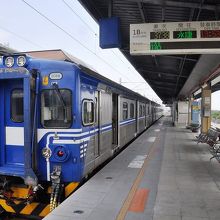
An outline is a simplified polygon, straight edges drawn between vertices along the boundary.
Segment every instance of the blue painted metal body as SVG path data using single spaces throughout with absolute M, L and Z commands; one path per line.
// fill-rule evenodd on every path
M 49 162 L 49 166 L 50 168 L 49 173 L 52 173 L 53 167 L 58 165 L 62 167 L 62 182 L 78 182 L 81 180 L 83 168 L 83 161 L 79 161 L 80 149 L 80 144 L 74 144 L 74 136 L 79 136 L 81 133 L 80 128 L 81 130 L 80 108 L 80 95 L 77 83 L 79 84 L 80 81 L 79 76 L 79 70 L 76 66 L 71 63 L 56 61 L 39 61 L 41 66 L 39 70 L 41 74 L 40 78 L 41 83 L 43 78 L 53 72 L 59 72 L 63 75 L 62 79 L 58 80 L 53 80 L 49 79 L 48 85 L 42 85 L 40 82 L 39 91 L 52 88 L 52 83 L 56 83 L 60 89 L 67 89 L 71 90 L 72 96 L 72 108 L 73 122 L 70 128 L 66 129 L 50 129 L 44 128 L 38 119 L 38 128 L 45 134 L 39 139 L 38 158 L 38 168 L 37 168 L 40 180 L 48 180 L 47 176 L 48 174 L 47 166 L 47 162 L 41 153 L 43 148 L 48 145 L 52 152 L 52 155 Z M 66 154 L 65 158 L 60 158 L 56 156 L 57 152 L 61 148 L 64 150 Z M 60 144 L 56 144 L 54 140 L 54 135 L 55 131 L 59 138 Z M 40 97 L 39 95 L 38 106 L 40 106 Z M 68 139 L 71 144 L 65 144 Z M 40 118 L 40 110 L 37 118 Z
M 104 49 L 111 48 L 120 48 L 121 46 L 121 40 L 120 23 L 120 19 L 117 17 L 113 17 L 109 18 L 99 19 L 100 33 L 100 47 Z
M 15 65 L 11 68 L 6 68 L 3 65 L 0 69 L 0 99 L 1 103 L 6 102 L 6 109 L 0 105 L 0 133 L 1 131 L 0 148 L 1 153 L 0 162 L 0 175 L 6 175 L 22 177 L 29 186 L 31 181 L 33 185 L 35 181 L 50 181 L 50 174 L 55 166 L 61 166 L 62 171 L 61 182 L 80 182 L 83 176 L 85 157 L 84 153 L 88 144 L 90 137 L 98 132 L 99 127 L 89 126 L 82 126 L 82 103 L 83 99 L 89 99 L 95 101 L 95 92 L 100 83 L 106 84 L 110 87 L 116 87 L 109 82 L 107 83 L 90 75 L 85 73 L 73 63 L 61 61 L 34 59 L 27 56 L 27 62 L 24 68 L 19 68 Z M 53 83 L 56 83 L 60 89 L 67 89 L 71 91 L 72 95 L 72 123 L 70 127 L 61 129 L 51 128 L 44 128 L 41 123 L 41 92 L 48 89 L 53 89 Z M 23 88 L 24 94 L 24 122 L 14 123 L 10 117 L 10 94 L 12 89 Z M 5 146 L 6 140 L 5 127 L 24 129 L 24 141 L 23 145 L 17 145 Z M 37 74 L 35 78 L 35 86 L 33 90 L 36 98 L 31 108 L 31 85 L 33 77 L 31 72 L 37 69 Z M 53 152 L 48 161 L 42 156 L 42 150 L 47 147 Z M 50 74 L 56 72 L 63 74 L 61 79 L 50 79 Z M 112 130 L 112 124 L 106 124 L 99 128 L 103 131 Z M 136 120 L 129 120 L 121 121 L 120 125 L 132 123 Z M 48 84 L 42 84 L 44 77 L 48 77 Z M 61 149 L 64 153 L 63 157 L 56 156 Z M 37 134 L 37 141 L 34 140 Z M 5 159 L 7 163 L 5 167 Z
M 31 115 L 30 84 L 30 76 L 29 72 L 25 69 L 18 69 L 20 70 L 12 69 L 1 69 L 0 79 L 1 85 L 2 90 L 0 95 L 2 101 L 1 110 L 0 114 L 4 115 L 0 125 L 2 133 L 1 144 L 1 163 L 0 172 L 6 175 L 11 175 L 20 176 L 26 180 L 28 179 L 32 181 L 32 182 L 37 181 L 36 175 L 34 173 L 31 167 L 32 162 L 31 157 Z M 10 109 L 11 104 L 10 101 L 11 93 L 13 89 L 17 89 L 22 87 L 24 91 L 24 99 L 23 103 L 24 115 L 24 122 L 15 125 L 11 118 Z M 7 145 L 6 130 L 7 127 L 11 127 L 12 124 L 15 127 L 23 127 L 24 131 L 24 142 L 23 146 L 11 145 Z
M 49 173 L 51 173 L 54 166 L 59 164 L 62 168 L 62 178 L 64 182 L 80 181 L 83 169 L 83 161 L 79 161 L 79 144 L 53 144 L 51 138 L 47 138 L 56 131 L 59 135 L 61 140 L 63 139 L 67 140 L 69 139 L 61 136 L 70 134 L 70 136 L 78 135 L 82 132 L 75 132 L 75 130 L 80 130 L 81 128 L 80 110 L 79 75 L 80 69 L 73 64 L 66 62 L 40 60 L 29 58 L 25 67 L 26 68 L 19 68 L 15 65 L 11 68 L 6 68 L 3 65 L 0 70 L 0 83 L 4 83 L 4 87 L 1 85 L 0 96 L 0 100 L 6 103 L 6 106 L 1 106 L 0 112 L 1 118 L 1 131 L 1 156 L 0 175 L 5 175 L 22 177 L 28 183 L 34 185 L 34 181 L 47 180 L 47 163 L 41 152 L 49 140 L 49 146 L 52 151 L 52 156 L 49 161 L 50 165 Z M 65 88 L 71 90 L 72 96 L 72 107 L 73 123 L 69 129 L 44 129 L 40 122 L 40 95 L 41 91 L 47 89 L 51 89 L 54 82 L 58 84 L 59 88 Z M 24 122 L 16 123 L 11 120 L 10 109 L 11 102 L 10 98 L 11 90 L 19 88 L 23 89 L 24 93 Z M 18 127 L 24 129 L 24 142 L 22 147 L 20 144 L 11 146 L 5 146 L 6 142 L 6 135 L 5 130 L 6 126 L 12 128 Z M 31 70 L 37 69 L 39 73 L 36 80 L 36 89 L 35 94 L 37 98 L 34 109 L 31 109 L 30 102 L 30 97 L 31 91 L 30 87 L 31 81 Z M 60 80 L 49 80 L 48 86 L 41 83 L 44 76 L 48 76 L 52 72 L 61 72 L 64 77 Z M 34 126 L 39 133 L 39 129 L 43 134 L 34 148 Z M 61 148 L 64 149 L 68 155 L 65 159 L 56 157 L 56 151 Z M 37 167 L 34 167 L 32 159 L 36 156 L 32 154 L 37 150 Z M 34 118 L 31 118 L 31 111 L 35 111 Z

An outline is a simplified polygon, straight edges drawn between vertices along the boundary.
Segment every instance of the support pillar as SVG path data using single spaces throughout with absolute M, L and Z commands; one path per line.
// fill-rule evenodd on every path
M 196 124 L 199 125 L 200 123 L 200 117 L 201 119 L 200 110 L 200 102 L 199 102 L 195 100 L 193 100 L 191 104 L 191 122 L 192 124 Z
M 177 106 L 177 125 L 180 127 L 186 127 L 188 122 L 188 101 L 178 101 Z
M 173 125 L 176 125 L 177 121 L 177 102 L 175 101 L 173 101 L 171 109 L 171 112 Z
M 211 126 L 211 92 L 210 85 L 205 86 L 207 87 L 202 88 L 202 93 L 201 110 L 201 132 L 206 133 Z
M 192 104 L 193 98 L 191 97 L 189 97 L 188 108 L 188 121 L 187 126 L 191 126 L 190 125 L 192 121 L 192 113 L 191 108 L 192 110 Z

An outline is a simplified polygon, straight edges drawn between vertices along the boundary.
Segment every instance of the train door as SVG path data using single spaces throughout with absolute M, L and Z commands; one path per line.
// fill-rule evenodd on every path
M 23 111 L 24 113 L 23 104 L 23 87 L 22 80 L 18 80 L 12 81 L 6 80 L 8 81 L 0 81 L 0 100 L 1 106 L 0 104 L 1 120 L 0 118 L 1 133 L 0 137 L 1 149 L 0 148 L 1 156 L 0 158 L 1 166 L 0 168 L 1 174 L 5 168 L 5 172 L 16 171 L 23 173 L 24 171 L 24 118 Z
M 0 80 L 0 133 L 0 172 L 1 174 L 17 176 L 21 177 L 25 177 L 31 168 L 31 127 L 31 109 L 30 100 L 31 102 L 30 93 L 30 83 L 29 79 L 23 79 L 8 79 Z
M 146 104 L 146 126 L 148 127 L 150 123 L 150 119 L 149 114 L 150 114 L 149 111 L 149 104 L 150 103 Z
M 15 176 L 23 178 L 26 184 L 36 184 L 37 178 L 34 172 L 33 167 L 32 153 L 34 146 L 32 139 L 33 130 L 32 126 L 32 118 L 31 114 L 33 111 L 31 107 L 31 88 L 34 83 L 34 79 L 29 72 L 25 68 L 24 71 L 21 67 L 21 69 L 14 71 L 11 69 L 0 69 L 5 74 L 0 74 L 0 174 L 2 175 Z
M 140 133 L 139 132 L 139 103 L 140 102 L 136 101 L 136 134 Z
M 114 94 L 113 92 L 112 97 L 112 141 L 113 149 L 117 147 L 118 145 L 118 120 L 119 122 L 118 117 L 118 94 Z
M 145 102 L 144 107 L 144 111 L 143 109 L 144 113 L 144 118 L 145 116 L 144 120 L 146 120 L 144 122 L 145 130 L 147 126 L 147 119 L 146 108 L 147 106 Z
M 150 119 L 149 120 L 149 124 L 152 124 L 153 119 L 152 112 L 152 104 L 153 103 L 149 102 L 149 108 L 148 106 L 149 111 L 149 115 Z
M 96 91 L 95 94 L 95 121 L 94 128 L 96 132 L 97 130 L 95 137 L 95 142 L 94 147 L 95 145 L 94 153 L 95 157 L 98 157 L 100 154 L 100 138 L 101 120 L 100 102 L 100 91 Z

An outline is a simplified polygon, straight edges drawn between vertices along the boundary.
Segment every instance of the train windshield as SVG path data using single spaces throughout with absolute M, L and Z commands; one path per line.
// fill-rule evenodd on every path
M 23 101 L 23 90 L 21 89 L 14 89 L 11 94 L 11 117 L 12 121 L 17 122 L 23 122 L 24 118 Z
M 53 89 L 44 90 L 41 95 L 41 122 L 44 128 L 68 128 L 71 126 L 72 122 L 72 94 L 70 90 L 66 89 L 59 89 L 58 87 Z

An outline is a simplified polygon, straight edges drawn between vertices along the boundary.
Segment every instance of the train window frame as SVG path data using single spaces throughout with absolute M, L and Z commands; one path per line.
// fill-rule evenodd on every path
M 143 111 L 142 104 L 140 104 L 139 107 L 139 117 L 142 117 L 143 115 Z
M 134 103 L 130 103 L 130 117 L 132 120 L 135 116 L 135 108 Z M 132 106 L 134 107 L 131 107 Z
M 143 116 L 146 116 L 146 105 L 144 103 L 143 108 Z
M 98 124 L 98 120 L 99 122 L 98 117 L 98 101 L 97 97 L 95 97 L 95 101 L 94 106 L 95 110 L 94 108 L 94 124 Z
M 129 119 L 128 118 L 128 103 L 127 102 L 123 102 L 122 105 L 122 114 L 123 120 Z M 126 106 L 127 107 L 124 106 L 125 104 Z M 124 113 L 125 113 L 125 114 L 124 115 Z
M 81 112 L 82 116 L 82 124 L 84 127 L 94 125 L 95 121 L 95 104 L 94 100 L 90 99 L 83 99 L 82 102 Z M 88 102 L 93 104 L 93 108 L 90 109 L 93 109 L 93 115 L 92 113 L 93 119 L 93 121 L 88 123 L 85 123 L 84 118 L 84 106 L 85 102 Z
M 73 121 L 73 99 L 72 90 L 71 90 L 67 88 L 59 88 L 59 90 L 64 90 L 70 92 L 69 95 L 70 93 L 70 106 L 69 104 L 70 110 L 70 115 L 71 115 L 69 124 L 67 125 L 69 126 L 44 126 L 46 125 L 42 122 L 44 121 L 43 119 L 42 108 L 43 108 L 42 104 L 42 100 L 43 94 L 47 91 L 54 90 L 56 89 L 44 89 L 41 91 L 40 98 L 40 121 L 43 128 L 56 129 L 68 129 L 72 127 Z
M 22 88 L 16 88 L 12 90 L 11 89 L 10 98 L 10 118 L 12 122 L 17 123 L 23 123 L 24 121 L 24 92 Z M 23 100 L 22 104 L 23 112 L 23 116 L 22 114 L 23 118 L 20 120 L 16 120 L 14 117 L 13 113 L 13 109 L 15 105 L 11 104 L 13 103 L 12 98 L 12 96 L 15 91 L 22 91 L 23 95 Z
M 146 116 L 150 115 L 149 114 L 149 104 L 146 104 Z

